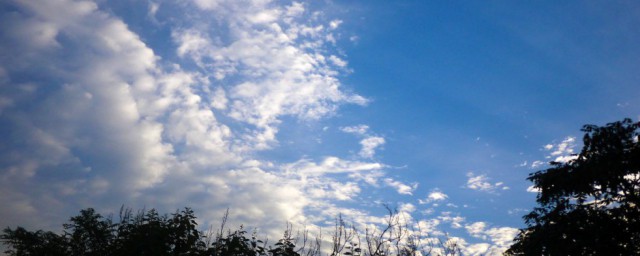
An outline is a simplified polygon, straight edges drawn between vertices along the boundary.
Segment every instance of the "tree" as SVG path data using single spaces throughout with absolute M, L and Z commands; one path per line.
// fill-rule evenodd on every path
M 528 178 L 540 190 L 536 200 L 539 206 L 534 208 L 532 212 L 523 217 L 528 227 L 520 230 L 507 254 L 514 255 L 640 255 L 640 128 L 640 123 L 635 123 L 629 118 L 600 127 L 593 125 L 585 125 L 582 130 L 585 134 L 583 140 L 584 147 L 574 159 L 564 163 L 550 162 L 550 168 L 530 174 Z
M 161 215 L 154 209 L 145 212 L 144 210 L 135 215 L 131 214 L 131 210 L 121 210 L 120 223 L 117 224 L 117 237 L 112 248 L 113 255 L 172 255 L 171 250 L 172 244 L 169 235 L 171 231 L 167 215 Z
M 19 227 L 14 230 L 8 228 L 4 229 L 4 234 L 0 235 L 1 240 L 12 249 L 5 252 L 10 255 L 25 256 L 36 256 L 40 255 L 59 256 L 64 256 L 69 255 L 67 248 L 67 243 L 63 237 L 51 232 L 45 232 L 41 230 L 33 232 L 28 231 L 21 227 Z
M 112 239 L 112 225 L 111 220 L 103 218 L 100 214 L 96 213 L 94 209 L 90 208 L 85 210 L 81 210 L 80 215 L 70 219 L 70 223 L 64 224 L 65 234 L 71 249 L 70 255 L 81 255 L 94 256 L 109 255 L 110 246 Z
M 198 230 L 195 214 L 189 207 L 170 215 L 160 215 L 155 209 L 138 211 L 135 215 L 131 209 L 121 209 L 118 222 L 108 217 L 104 217 L 91 208 L 81 210 L 79 215 L 71 218 L 68 223 L 63 224 L 64 231 L 63 235 L 42 231 L 30 232 L 21 227 L 14 229 L 6 228 L 0 236 L 0 241 L 8 247 L 4 254 L 12 256 L 63 256 L 107 255 L 111 256 L 130 255 L 176 256 L 180 255 L 207 256 L 295 256 L 346 255 L 371 256 L 394 255 L 410 256 L 435 254 L 440 255 L 458 255 L 460 251 L 455 242 L 421 242 L 428 238 L 418 229 L 413 229 L 414 225 L 410 219 L 404 219 L 400 213 L 387 207 L 388 213 L 385 223 L 379 226 L 367 226 L 362 234 L 355 227 L 346 223 L 340 214 L 336 219 L 335 229 L 331 233 L 331 240 L 322 240 L 322 231 L 314 238 L 310 238 L 308 230 L 293 232 L 293 226 L 288 223 L 283 236 L 272 245 L 268 245 L 268 240 L 257 239 L 257 230 L 250 234 L 241 227 L 234 231 L 225 228 L 228 215 L 228 210 L 224 216 L 219 230 L 204 233 Z M 329 244 L 325 251 L 322 247 L 323 242 Z

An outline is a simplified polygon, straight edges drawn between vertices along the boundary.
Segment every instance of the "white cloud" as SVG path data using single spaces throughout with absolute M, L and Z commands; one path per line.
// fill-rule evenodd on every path
M 158 11 L 160 7 L 160 5 L 159 3 L 151 2 L 150 0 L 149 5 L 148 13 L 147 15 L 151 18 L 155 19 L 155 16 Z
M 506 212 L 510 215 L 521 215 L 529 211 L 527 209 L 519 208 L 513 208 L 515 209 L 510 209 Z
M 574 151 L 577 145 L 576 142 L 576 137 L 567 137 L 561 142 L 556 145 L 550 144 L 544 145 L 544 150 L 551 151 L 549 156 L 545 158 L 554 158 L 553 161 L 557 162 L 564 163 L 577 158 Z
M 346 67 L 348 63 L 344 60 L 334 55 L 330 55 L 332 56 L 329 56 L 329 60 L 335 65 L 339 67 Z
M 487 226 L 487 224 L 483 222 L 475 222 L 473 223 L 465 226 L 465 228 L 469 234 L 470 234 L 475 237 L 481 237 L 484 231 Z
M 398 211 L 401 212 L 410 213 L 415 211 L 416 209 L 415 205 L 414 205 L 410 203 L 403 203 L 398 207 Z
M 537 161 L 532 162 L 531 164 L 531 168 L 537 168 L 545 164 L 543 161 L 535 160 Z
M 200 8 L 206 10 L 212 10 L 216 8 L 222 1 L 223 0 L 194 0 L 194 3 Z
M 484 222 L 475 222 L 464 227 L 471 236 L 485 240 L 489 240 L 492 244 L 481 244 L 481 246 L 476 246 L 468 249 L 475 251 L 475 252 L 492 255 L 499 255 L 507 249 L 512 243 L 514 237 L 518 234 L 518 229 L 509 227 L 496 227 L 488 228 L 488 224 Z
M 442 212 L 440 216 L 437 218 L 443 222 L 450 223 L 451 227 L 455 229 L 461 228 L 463 227 L 463 223 L 465 220 L 465 218 L 458 215 L 453 216 L 453 213 L 449 212 Z
M 341 127 L 340 130 L 347 133 L 355 133 L 353 134 L 363 135 L 367 134 L 368 130 L 369 130 L 369 126 L 362 124 L 354 126 Z
M 264 2 L 232 3 L 225 2 L 225 8 L 235 11 L 234 15 L 225 14 L 218 12 L 225 23 L 234 24 L 228 28 L 235 39 L 229 43 L 222 43 L 199 31 L 187 30 L 178 31 L 173 37 L 180 46 L 178 53 L 182 56 L 191 58 L 202 67 L 215 73 L 218 80 L 229 77 L 235 80 L 240 77 L 244 80 L 229 88 L 230 108 L 230 116 L 244 122 L 263 128 L 277 124 L 281 115 L 290 115 L 315 119 L 335 112 L 336 103 L 349 102 L 359 104 L 367 103 L 362 97 L 343 93 L 332 69 L 325 59 L 332 59 L 336 66 L 347 64 L 332 55 L 326 56 L 322 54 L 324 41 L 318 35 L 325 32 L 321 25 L 313 27 L 290 19 L 282 19 L 285 13 L 293 14 L 302 11 L 303 7 L 295 4 L 285 9 L 273 6 Z
M 421 235 L 426 236 L 442 235 L 442 232 L 437 229 L 439 224 L 440 224 L 440 220 L 436 219 L 430 219 L 428 220 L 420 220 L 417 224 L 421 233 Z
M 535 187 L 532 185 L 528 187 L 527 187 L 526 191 L 529 192 L 534 193 L 538 193 L 542 191 L 540 189 Z
M 304 14 L 305 9 L 303 4 L 299 2 L 293 2 L 291 5 L 286 7 L 286 12 L 287 16 L 289 16 L 293 17 L 301 15 L 303 12 Z
M 418 199 L 420 204 L 425 204 L 433 202 L 442 201 L 446 200 L 448 197 L 446 194 L 437 189 L 429 193 L 429 194 L 425 200 Z
M 331 173 L 344 173 L 367 172 L 380 170 L 385 167 L 383 164 L 374 162 L 364 162 L 344 160 L 337 157 L 326 157 L 320 164 L 316 163 L 309 160 L 303 159 L 291 164 L 287 164 L 282 167 L 285 172 L 289 174 L 308 176 L 316 176 Z
M 490 244 L 486 243 L 475 243 L 477 244 L 472 244 L 465 247 L 465 255 L 476 256 L 486 256 L 487 251 L 489 250 Z M 501 255 L 503 254 L 499 254 L 497 255 Z
M 493 193 L 497 190 L 508 190 L 510 187 L 504 186 L 503 182 L 499 182 L 493 183 L 489 182 L 490 178 L 485 175 L 475 175 L 471 172 L 467 173 L 468 178 L 466 187 L 470 189 Z
M 351 200 L 360 193 L 361 189 L 356 183 L 352 182 L 343 183 L 335 182 L 318 182 L 318 186 L 308 185 L 310 188 L 307 190 L 310 196 L 314 198 L 328 198 L 343 201 L 347 200 Z
M 417 184 L 408 185 L 399 181 L 395 180 L 391 178 L 385 178 L 384 181 L 386 185 L 395 188 L 398 193 L 401 194 L 408 195 L 412 195 L 413 191 L 417 188 Z
M 565 163 L 578 158 L 578 156 L 576 155 L 569 155 L 565 156 L 559 156 L 554 159 L 555 162 Z
M 378 182 L 380 178 L 384 177 L 385 173 L 381 171 L 377 170 L 372 170 L 374 171 L 364 172 L 353 172 L 349 174 L 349 177 L 357 181 L 361 180 L 372 186 L 377 187 L 379 186 Z
M 491 228 L 485 231 L 485 232 L 489 237 L 492 243 L 497 246 L 505 249 L 509 247 L 513 242 L 513 238 L 517 235 L 519 229 L 508 227 L 500 227 L 496 228 Z
M 362 125 L 351 126 L 345 127 L 341 127 L 340 130 L 346 133 L 350 133 L 355 134 L 359 136 L 364 137 L 360 142 L 362 147 L 358 154 L 360 156 L 364 158 L 374 158 L 376 148 L 380 147 L 380 146 L 385 144 L 385 139 L 382 137 L 369 134 L 369 126 L 361 124 Z
M 331 29 L 335 29 L 339 27 L 337 26 L 339 26 L 344 22 L 341 20 L 332 20 L 329 24 L 329 25 Z
M 16 60 L 21 63 L 7 70 L 9 86 L 18 88 L 24 85 L 12 84 L 11 76 L 39 72 L 38 76 L 26 76 L 30 90 L 3 91 L 13 99 L 12 109 L 0 118 L 0 123 L 12 132 L 12 136 L 24 137 L 27 141 L 10 144 L 11 155 L 2 154 L 3 162 L 2 185 L 16 194 L 16 198 L 30 198 L 20 203 L 41 212 L 43 208 L 51 213 L 64 211 L 69 208 L 80 208 L 76 205 L 89 201 L 88 197 L 109 194 L 117 197 L 154 186 L 161 182 L 170 170 L 181 171 L 180 162 L 173 154 L 174 147 L 162 139 L 163 125 L 156 121 L 153 104 L 163 97 L 147 98 L 149 85 L 157 82 L 158 77 L 171 75 L 156 71 L 156 56 L 123 22 L 98 11 L 95 4 L 87 2 L 55 1 L 28 1 L 16 3 L 16 15 L 9 15 L 14 18 L 3 25 L 19 28 L 24 24 L 39 22 L 50 30 L 33 33 L 25 30 L 23 36 L 14 36 L 1 43 L 32 42 L 36 43 L 18 43 L 18 51 L 1 53 L 9 61 Z M 24 186 L 40 179 L 38 189 L 25 190 Z M 14 210 L 1 211 L 3 217 L 15 215 Z M 40 216 L 16 216 L 16 218 L 33 218 L 36 222 Z M 59 34 L 65 34 L 65 41 L 57 41 Z M 15 46 L 1 45 L 0 49 L 11 49 Z
M 361 190 L 355 181 L 338 182 L 326 178 L 314 183 L 280 172 L 279 168 L 297 168 L 307 175 L 315 176 L 333 173 L 378 172 L 385 166 L 379 163 L 355 162 L 329 157 L 320 164 L 301 161 L 285 166 L 251 160 L 251 153 L 266 148 L 275 142 L 281 116 L 289 115 L 304 119 L 314 119 L 333 114 L 339 105 L 345 103 L 365 104 L 367 99 L 343 92 L 334 67 L 345 66 L 346 62 L 325 51 L 321 28 L 312 35 L 302 31 L 310 26 L 293 17 L 304 12 L 304 5 L 295 3 L 286 8 L 259 2 L 249 2 L 249 9 L 234 1 L 194 1 L 201 12 L 190 10 L 190 6 L 163 2 L 163 8 L 175 8 L 175 14 L 190 12 L 193 23 L 172 24 L 158 12 L 159 4 L 150 3 L 149 15 L 172 27 L 172 38 L 177 44 L 176 54 L 185 62 L 192 61 L 202 70 L 188 71 L 177 64 L 165 62 L 120 19 L 100 10 L 95 3 L 55 0 L 16 2 L 11 15 L 2 15 L 1 55 L 7 56 L 0 64 L 1 70 L 0 123 L 16 137 L 26 138 L 8 146 L 12 153 L 2 152 L 2 180 L 4 204 L 16 206 L 0 211 L 0 215 L 13 223 L 40 223 L 48 221 L 42 216 L 34 216 L 44 211 L 59 216 L 70 216 L 73 210 L 89 206 L 109 210 L 122 204 L 143 205 L 172 210 L 187 203 L 199 205 L 206 219 L 222 208 L 235 208 L 248 215 L 237 219 L 249 223 L 266 216 L 271 219 L 300 219 L 314 188 L 325 188 L 324 200 L 346 200 L 357 195 Z M 229 35 L 205 29 L 212 22 L 228 28 Z M 12 81 L 12 76 L 22 76 L 28 80 L 17 84 Z M 227 198 L 235 198 L 252 204 L 240 204 Z M 212 13 L 225 13 L 212 21 Z M 31 187 L 35 179 L 43 182 Z
M 385 139 L 381 137 L 374 136 L 363 139 L 360 143 L 362 145 L 362 149 L 359 153 L 360 156 L 364 158 L 371 158 L 374 156 L 376 148 L 377 148 L 385 143 Z
M 22 223 L 28 227 L 58 230 L 58 224 L 81 208 L 94 207 L 105 213 L 114 212 L 123 204 L 134 207 L 144 205 L 168 212 L 184 206 L 193 206 L 204 221 L 218 220 L 223 209 L 231 208 L 230 224 L 259 223 L 263 229 L 280 228 L 283 221 L 306 222 L 334 216 L 341 211 L 359 222 L 381 223 L 382 219 L 362 211 L 336 206 L 339 201 L 355 200 L 361 195 L 363 184 L 388 186 L 401 194 L 412 195 L 418 184 L 407 184 L 387 177 L 384 164 L 370 159 L 385 141 L 382 137 L 369 134 L 365 125 L 343 130 L 361 135 L 360 158 L 325 157 L 316 162 L 305 158 L 285 163 L 256 160 L 259 151 L 277 146 L 279 131 L 285 117 L 306 121 L 334 115 L 342 104 L 367 104 L 368 99 L 345 91 L 338 78 L 348 62 L 330 47 L 342 21 L 325 22 L 320 14 L 309 19 L 305 4 L 295 3 L 285 7 L 271 1 L 196 0 L 189 3 L 149 3 L 148 15 L 171 31 L 170 42 L 161 47 L 174 47 L 175 54 L 160 52 L 138 35 L 121 19 L 92 2 L 64 0 L 13 1 L 11 11 L 1 11 L 0 66 L 0 126 L 10 131 L 0 152 L 0 203 L 8 207 L 0 208 L 0 227 Z M 401 211 L 408 214 L 417 210 L 413 204 L 401 204 Z M 442 219 L 461 227 L 462 216 Z M 424 223 L 433 228 L 439 224 L 439 219 Z M 174 21 L 186 12 L 190 19 Z
M 551 154 L 552 156 L 556 156 L 560 155 L 569 154 L 573 153 L 573 150 L 575 146 L 575 137 L 566 137 L 562 142 L 557 145 L 554 146 L 550 144 L 545 146 L 545 149 L 550 150 L 555 148 L 555 149 Z
M 435 209 L 433 208 L 428 208 L 423 210 L 422 209 L 421 214 L 426 215 L 430 215 L 434 213 L 435 211 Z
M 561 163 L 565 163 L 575 159 L 578 157 L 575 152 L 575 148 L 577 147 L 577 142 L 575 137 L 568 136 L 559 143 L 555 144 L 550 143 L 543 146 L 543 150 L 549 152 L 545 158 L 547 161 L 552 161 Z M 531 163 L 530 168 L 535 169 L 545 165 L 545 161 L 536 160 Z

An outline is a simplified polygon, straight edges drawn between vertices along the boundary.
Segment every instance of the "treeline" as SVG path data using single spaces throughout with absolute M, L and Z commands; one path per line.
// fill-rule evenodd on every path
M 287 224 L 282 237 L 271 243 L 266 239 L 259 239 L 256 231 L 249 232 L 241 227 L 234 230 L 226 228 L 228 212 L 224 215 L 219 229 L 205 231 L 199 230 L 193 210 L 186 208 L 170 215 L 160 214 L 154 209 L 134 212 L 130 209 L 121 209 L 118 222 L 109 217 L 105 217 L 91 208 L 80 211 L 79 216 L 71 217 L 68 223 L 63 224 L 64 231 L 61 235 L 50 231 L 29 231 L 21 227 L 4 229 L 0 239 L 8 248 L 5 253 L 12 256 L 35 255 L 65 256 L 146 255 L 160 256 L 164 255 L 255 256 L 378 255 L 460 255 L 460 249 L 456 243 L 451 240 L 421 237 L 419 230 L 412 229 L 413 225 L 406 222 L 398 212 L 390 209 L 384 225 L 358 230 L 338 216 L 329 237 L 323 238 L 321 231 L 313 238 L 308 230 L 294 231 L 292 225 Z

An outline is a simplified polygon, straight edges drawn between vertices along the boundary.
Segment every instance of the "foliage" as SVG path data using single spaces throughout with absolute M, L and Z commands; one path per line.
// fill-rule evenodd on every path
M 69 223 L 63 224 L 64 230 L 63 235 L 41 231 L 30 232 L 21 227 L 14 229 L 6 228 L 0 238 L 4 244 L 10 247 L 5 253 L 12 255 L 76 255 L 80 256 L 123 255 L 198 255 L 205 247 L 192 210 L 188 208 L 175 213 L 171 217 L 159 215 L 154 209 L 147 211 L 140 211 L 137 215 L 133 215 L 131 210 L 121 210 L 119 223 L 114 223 L 110 218 L 106 218 L 96 212 L 91 208 L 80 211 L 80 215 L 70 218 Z
M 310 238 L 308 230 L 294 232 L 292 225 L 287 224 L 283 236 L 270 246 L 266 240 L 259 240 L 255 231 L 248 233 L 242 226 L 234 231 L 225 228 L 228 215 L 228 210 L 224 216 L 219 230 L 204 232 L 198 230 L 195 214 L 191 209 L 186 208 L 171 215 L 160 215 L 155 209 L 138 211 L 135 215 L 131 209 L 121 209 L 118 221 L 113 221 L 111 217 L 105 217 L 90 209 L 81 210 L 78 216 L 71 217 L 68 223 L 63 224 L 64 230 L 62 236 L 52 232 L 38 231 L 32 232 L 20 227 L 14 229 L 6 228 L 0 238 L 8 248 L 6 254 L 15 256 L 38 255 L 52 256 L 65 255 L 79 256 L 90 255 L 143 255 L 250 256 L 276 256 L 363 255 L 430 255 L 433 249 L 439 250 L 439 254 L 452 255 L 459 254 L 459 249 L 455 243 L 444 242 L 423 244 L 419 230 L 415 230 L 398 212 L 387 208 L 389 212 L 384 226 L 371 226 L 364 229 L 364 233 L 359 232 L 353 225 L 348 225 L 341 216 L 337 217 L 330 239 L 323 240 L 321 231 L 318 237 Z M 324 242 L 329 244 L 326 250 L 321 249 Z
M 507 254 L 516 255 L 640 255 L 640 178 L 640 150 L 639 133 L 640 123 L 634 123 L 629 118 L 618 122 L 610 123 L 605 126 L 586 125 L 582 130 L 585 134 L 583 139 L 584 147 L 576 158 L 565 163 L 551 162 L 551 168 L 533 173 L 528 178 L 540 192 L 537 197 L 538 206 L 524 218 L 528 227 L 521 230 Z
M 35 232 L 28 231 L 21 227 L 19 227 L 14 230 L 8 228 L 4 229 L 4 234 L 0 236 L 4 243 L 13 249 L 6 252 L 11 255 L 18 255 L 22 256 L 33 255 L 67 255 L 68 251 L 66 246 L 67 242 L 63 237 L 51 232 L 45 232 L 40 230 Z
M 64 228 L 71 255 L 107 255 L 110 249 L 110 243 L 112 240 L 112 234 L 111 229 L 112 225 L 110 220 L 104 218 L 99 214 L 95 213 L 94 209 L 89 208 L 85 210 L 81 210 L 79 216 L 72 217 L 69 223 L 63 225 Z

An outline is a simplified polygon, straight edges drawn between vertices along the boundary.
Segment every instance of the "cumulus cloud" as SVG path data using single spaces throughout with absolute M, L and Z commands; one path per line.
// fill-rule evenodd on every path
M 474 251 L 482 252 L 485 254 L 493 255 L 495 253 L 501 253 L 499 255 L 511 245 L 513 241 L 513 238 L 518 234 L 518 229 L 509 227 L 496 227 L 488 228 L 488 224 L 484 222 L 475 222 L 468 225 L 464 225 L 467 232 L 474 237 L 490 241 L 492 244 L 482 244 L 482 246 L 478 246 L 477 248 L 473 248 Z
M 329 182 L 331 183 L 323 182 L 318 182 L 318 186 L 312 186 L 306 185 L 310 187 L 307 191 L 308 191 L 310 196 L 314 198 L 329 198 L 338 200 L 342 201 L 347 200 L 351 200 L 355 197 L 360 193 L 361 189 L 356 183 L 352 182 L 343 183 L 337 182 Z
M 284 164 L 278 168 L 285 177 L 294 180 L 298 187 L 304 191 L 307 191 L 312 198 L 326 198 L 340 200 L 351 200 L 361 192 L 360 181 L 376 186 L 378 179 L 385 176 L 383 170 L 386 166 L 380 163 L 374 162 L 365 162 L 345 160 L 337 157 L 327 157 L 318 162 L 307 159 L 302 159 L 292 163 Z M 347 179 L 353 180 L 345 183 L 337 181 L 336 178 Z
M 364 158 L 371 158 L 374 156 L 376 148 L 377 148 L 385 143 L 385 139 L 381 137 L 373 136 L 372 137 L 368 137 L 362 140 L 360 143 L 362 145 L 362 149 L 360 150 L 359 155 Z
M 487 225 L 483 222 L 475 222 L 471 224 L 465 226 L 465 228 L 469 234 L 470 234 L 477 237 L 478 236 L 482 235 Z
M 366 124 L 341 129 L 361 137 L 358 156 L 307 157 L 279 162 L 259 157 L 260 153 L 278 146 L 278 134 L 287 117 L 303 122 L 333 116 L 343 104 L 366 105 L 370 100 L 344 89 L 338 78 L 348 64 L 345 55 L 332 48 L 343 22 L 337 19 L 327 20 L 304 4 L 256 0 L 196 0 L 188 3 L 150 2 L 147 12 L 154 25 L 170 30 L 169 36 L 156 34 L 165 44 L 148 43 L 112 11 L 100 9 L 108 4 L 68 0 L 1 2 L 0 65 L 0 130 L 5 137 L 0 152 L 0 203 L 0 226 L 20 224 L 30 227 L 58 230 L 58 225 L 81 208 L 94 207 L 103 212 L 114 212 L 122 205 L 155 207 L 162 211 L 171 211 L 179 207 L 193 206 L 204 221 L 216 221 L 225 207 L 231 209 L 230 224 L 259 222 L 266 231 L 287 221 L 309 223 L 342 213 L 358 222 L 379 224 L 384 220 L 360 210 L 336 206 L 342 202 L 358 199 L 365 185 L 391 188 L 401 195 L 412 195 L 418 186 L 387 177 L 386 165 L 375 160 L 375 153 L 386 143 L 384 138 L 372 133 Z M 461 228 L 462 216 L 449 216 L 422 223 L 433 229 L 442 221 Z M 408 214 L 417 210 L 413 204 L 401 204 L 402 212 Z M 438 201 L 447 196 L 434 191 L 426 199 Z
M 9 139 L 2 153 L 3 185 L 21 197 L 30 199 L 20 204 L 36 209 L 47 207 L 53 211 L 61 208 L 60 198 L 71 198 L 92 195 L 96 196 L 113 191 L 129 192 L 150 187 L 161 181 L 170 168 L 180 169 L 178 160 L 172 155 L 173 147 L 161 139 L 162 126 L 152 118 L 146 118 L 154 114 L 148 109 L 136 106 L 145 104 L 141 99 L 145 85 L 156 79 L 154 73 L 156 57 L 122 21 L 98 13 L 97 6 L 90 2 L 42 1 L 15 2 L 18 12 L 2 17 L 12 17 L 2 25 L 19 29 L 24 24 L 37 24 L 42 27 L 32 30 L 24 30 L 21 35 L 4 34 L 10 39 L 2 40 L 2 55 L 9 57 L 0 64 L 7 67 L 7 78 L 1 86 L 2 94 L 13 99 L 11 107 L 4 110 L 0 120 L 10 138 L 26 138 L 23 142 Z M 44 181 L 36 190 L 25 190 L 24 186 L 37 180 Z M 72 35 L 75 40 L 58 41 L 64 35 Z M 33 200 L 44 194 L 50 194 L 48 199 Z M 76 52 L 66 49 L 87 49 L 87 52 Z M 13 215 L 12 211 L 2 211 L 3 216 Z M 14 59 L 19 65 L 7 65 Z M 34 72 L 38 73 L 37 77 L 31 76 Z
M 504 182 L 499 182 L 493 183 L 489 182 L 490 178 L 485 175 L 475 175 L 472 171 L 466 174 L 468 178 L 467 182 L 466 187 L 470 189 L 475 190 L 494 193 L 500 190 L 507 190 L 510 188 L 502 183 Z
M 450 212 L 443 212 L 436 218 L 425 220 L 420 220 L 416 226 L 422 236 L 437 236 L 445 234 L 437 228 L 443 223 L 449 223 L 453 229 L 464 229 L 470 236 L 482 240 L 482 242 L 476 243 L 472 243 L 461 237 L 452 236 L 448 236 L 448 240 L 443 241 L 446 244 L 454 245 L 461 250 L 463 255 L 502 255 L 505 250 L 511 245 L 513 239 L 518 232 L 518 229 L 507 227 L 492 227 L 489 223 L 480 221 L 477 222 L 467 223 L 465 218 L 457 214 Z M 431 252 L 439 255 L 445 253 L 439 248 L 436 248 Z
M 385 139 L 382 137 L 373 135 L 369 133 L 369 126 L 361 124 L 361 125 L 342 127 L 341 126 L 340 130 L 346 133 L 350 133 L 355 134 L 364 138 L 360 142 L 361 146 L 361 150 L 359 151 L 358 155 L 364 158 L 372 158 L 375 154 L 375 149 L 385 144 Z
M 526 191 L 528 192 L 535 193 L 540 193 L 541 191 L 540 189 L 532 185 L 528 187 L 527 187 Z
M 464 217 L 457 215 L 455 215 L 451 212 L 442 212 L 440 216 L 438 216 L 438 219 L 446 223 L 450 223 L 451 227 L 455 229 L 462 228 L 464 223 L 466 219 Z
M 381 176 L 384 165 L 379 163 L 348 161 L 331 156 L 318 163 L 302 160 L 289 164 L 276 164 L 252 159 L 253 152 L 267 149 L 277 144 L 277 135 L 282 116 L 292 116 L 301 120 L 316 119 L 333 115 L 341 104 L 367 104 L 366 98 L 343 91 L 337 76 L 347 62 L 326 48 L 326 35 L 340 24 L 315 18 L 312 25 L 304 16 L 305 6 L 297 2 L 284 7 L 268 1 L 222 1 L 200 0 L 187 5 L 170 2 L 150 3 L 149 16 L 170 28 L 178 59 L 174 62 L 155 51 L 120 19 L 100 9 L 97 4 L 87 1 L 56 0 L 52 1 L 18 1 L 2 4 L 0 53 L 4 57 L 0 64 L 0 124 L 9 144 L 1 149 L 2 204 L 14 206 L 0 210 L 4 225 L 22 223 L 36 225 L 55 222 L 48 215 L 64 218 L 77 209 L 89 206 L 108 211 L 121 205 L 145 205 L 166 209 L 181 207 L 187 202 L 198 205 L 205 219 L 215 219 L 215 213 L 226 207 L 238 209 L 237 220 L 255 224 L 257 219 L 304 220 L 303 211 L 313 197 L 322 200 L 347 200 L 359 194 L 359 179 L 346 175 L 347 181 L 328 179 L 303 180 L 306 176 L 317 177 L 328 174 L 366 172 Z M 191 19 L 179 23 L 159 12 L 159 8 L 174 8 L 172 15 L 190 14 Z M 289 175 L 288 170 L 299 171 L 305 175 Z
M 569 136 L 565 138 L 560 142 L 556 144 L 552 143 L 544 145 L 541 149 L 549 154 L 545 156 L 546 162 L 552 161 L 554 162 L 565 163 L 575 159 L 578 157 L 575 151 L 577 144 L 576 137 Z M 545 165 L 545 161 L 535 160 L 530 164 L 530 168 L 535 169 Z
M 555 145 L 553 144 L 548 144 L 544 146 L 545 151 L 550 151 L 549 155 L 545 158 L 552 159 L 556 162 L 564 163 L 577 158 L 577 156 L 574 151 L 577 145 L 576 142 L 576 138 L 569 136 L 564 139 L 559 143 Z
M 403 203 L 398 207 L 398 211 L 400 212 L 411 213 L 415 211 L 416 209 L 415 205 L 414 205 L 410 203 Z
M 465 250 L 465 255 L 477 256 L 481 256 L 487 255 L 487 251 L 489 250 L 490 244 L 486 243 L 475 243 L 477 244 L 473 244 L 466 246 L 465 245 L 464 252 Z M 490 254 L 488 255 L 492 255 L 494 254 Z M 497 255 L 501 255 L 503 254 L 499 254 Z
M 436 219 L 430 219 L 426 220 L 421 220 L 417 223 L 418 229 L 421 233 L 421 235 L 426 237 L 429 236 L 439 235 L 443 235 L 443 232 L 438 229 L 438 225 L 440 224 L 440 220 Z
M 433 202 L 443 201 L 447 199 L 448 197 L 446 194 L 437 189 L 429 193 L 426 199 L 425 200 L 419 199 L 419 203 L 421 204 L 425 204 Z

